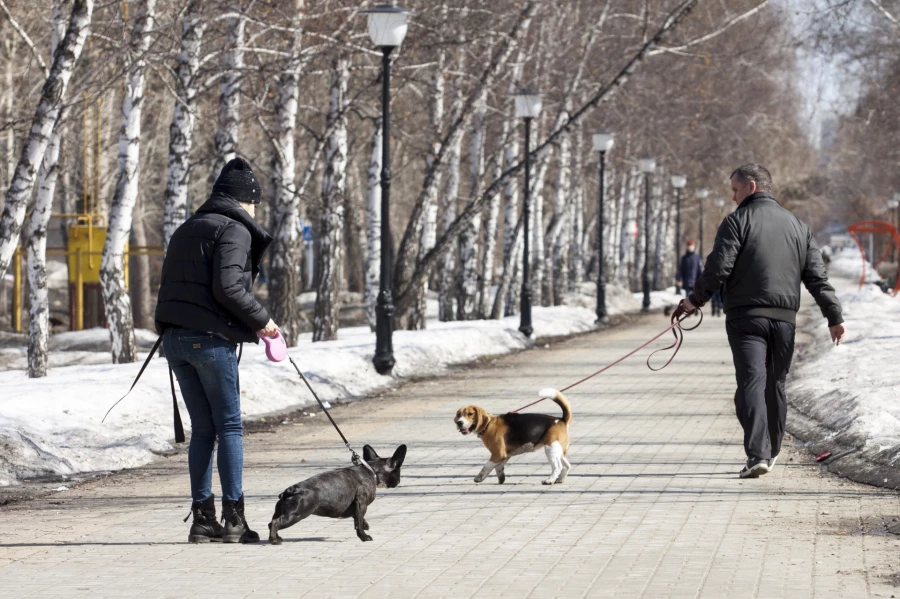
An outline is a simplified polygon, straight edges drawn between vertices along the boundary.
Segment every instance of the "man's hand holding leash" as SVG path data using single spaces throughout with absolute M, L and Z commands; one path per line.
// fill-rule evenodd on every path
M 696 312 L 697 308 L 693 304 L 688 296 L 680 302 L 673 315 L 673 320 L 680 320 L 684 316 L 691 316 Z

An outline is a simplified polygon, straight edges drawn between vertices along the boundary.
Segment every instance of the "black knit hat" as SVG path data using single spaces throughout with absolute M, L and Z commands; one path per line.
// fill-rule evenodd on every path
M 227 194 L 239 202 L 253 204 L 259 204 L 261 200 L 261 192 L 260 185 L 252 171 L 249 163 L 241 158 L 234 158 L 225 165 L 214 184 L 212 192 Z

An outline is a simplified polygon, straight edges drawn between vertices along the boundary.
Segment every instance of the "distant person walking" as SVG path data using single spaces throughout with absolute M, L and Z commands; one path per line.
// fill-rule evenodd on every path
M 164 261 L 155 317 L 157 328 L 162 335 L 165 355 L 177 379 L 190 416 L 192 432 L 188 456 L 193 519 L 188 541 L 257 542 L 260 536 L 250 529 L 245 517 L 242 484 L 243 448 L 237 344 L 247 342 L 258 343 L 257 332 L 273 337 L 279 329 L 252 294 L 252 282 L 259 272 L 262 256 L 273 238 L 254 221 L 255 207 L 261 199 L 260 185 L 246 160 L 236 158 L 225 165 L 213 187 L 211 196 L 172 236 Z M 218 471 L 221 484 L 224 527 L 216 520 L 215 499 L 211 489 L 214 447 L 218 439 Z
M 684 291 L 687 296 L 692 292 L 694 285 L 702 270 L 702 265 L 701 258 L 695 251 L 695 243 L 693 239 L 688 239 L 686 243 L 686 252 L 680 259 L 676 276 L 676 282 Z
M 736 371 L 737 389 L 734 400 L 738 419 L 744 431 L 744 444 L 747 460 L 739 475 L 743 478 L 755 478 L 770 471 L 780 451 L 785 429 L 787 405 L 784 386 L 793 356 L 796 314 L 800 305 L 800 287 L 801 281 L 815 300 L 828 323 L 832 340 L 839 345 L 845 336 L 841 307 L 827 278 L 821 254 L 809 227 L 793 214 L 780 206 L 772 193 L 772 179 L 768 170 L 758 164 L 744 164 L 731 174 L 731 185 L 737 209 L 724 220 L 718 230 L 713 249 L 690 295 L 679 306 L 675 314 L 691 313 L 708 302 L 714 293 L 722 289 L 727 333 Z

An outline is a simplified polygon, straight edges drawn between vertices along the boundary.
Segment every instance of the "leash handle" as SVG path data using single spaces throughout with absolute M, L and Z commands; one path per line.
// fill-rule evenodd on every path
M 656 350 L 649 355 L 646 362 L 647 368 L 654 372 L 659 372 L 668 366 L 674 359 L 677 354 L 680 350 L 684 340 L 684 331 L 692 331 L 696 329 L 702 324 L 703 318 L 703 313 L 700 308 L 696 308 L 695 313 L 699 314 L 699 322 L 691 328 L 683 328 L 682 323 L 693 314 L 684 314 L 679 318 L 673 313 L 671 320 L 673 326 L 670 329 L 675 337 L 675 341 L 667 347 Z M 652 367 L 650 363 L 652 358 L 658 353 L 674 349 L 668 360 L 663 365 L 658 368 Z

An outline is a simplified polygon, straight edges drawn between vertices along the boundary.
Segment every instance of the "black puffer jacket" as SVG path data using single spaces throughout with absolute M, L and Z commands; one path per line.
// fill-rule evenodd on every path
M 695 284 L 691 300 L 696 305 L 704 305 L 716 291 L 722 288 L 726 320 L 749 316 L 761 316 L 794 323 L 800 306 L 800 287 L 801 281 L 816 301 L 831 327 L 843 322 L 841 307 L 833 288 L 829 283 L 820 251 L 808 226 L 792 213 L 780 206 L 770 193 L 758 192 L 748 197 L 720 225 L 713 250 L 707 259 L 703 272 Z
M 155 315 L 156 326 L 160 335 L 167 327 L 174 326 L 217 334 L 233 342 L 258 342 L 256 331 L 264 328 L 270 318 L 267 312 L 253 296 L 251 290 L 262 256 L 272 239 L 235 200 L 225 194 L 215 194 L 190 218 L 177 229 L 171 238 L 163 265 L 161 283 Z

